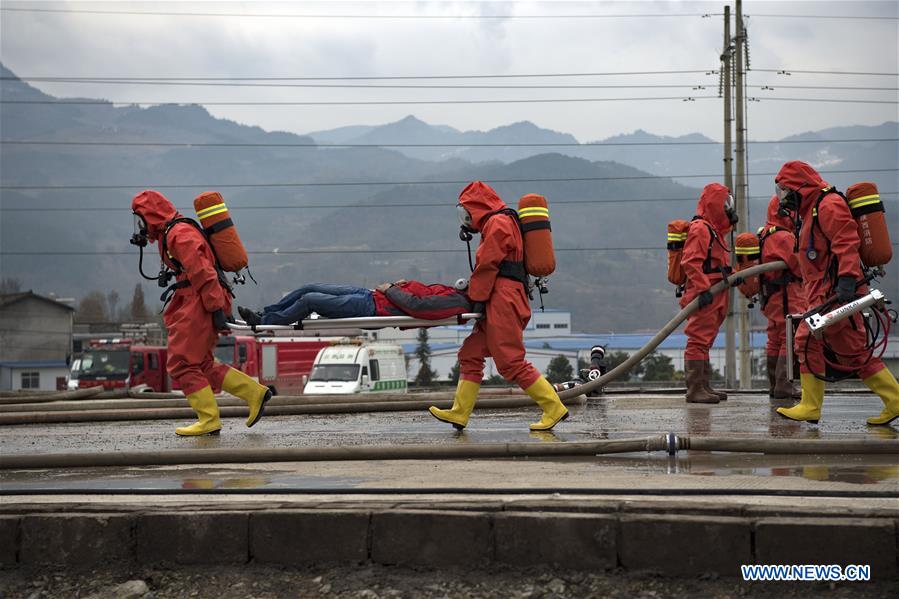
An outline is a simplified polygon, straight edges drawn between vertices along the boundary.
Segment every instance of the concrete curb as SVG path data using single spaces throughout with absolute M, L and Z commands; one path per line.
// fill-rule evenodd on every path
M 327 563 L 373 563 L 433 567 L 502 564 L 526 567 L 537 564 L 587 570 L 620 568 L 691 577 L 707 573 L 730 577 L 740 576 L 740 564 L 869 564 L 876 580 L 899 578 L 899 520 L 891 518 L 734 516 L 630 512 L 590 513 L 556 510 L 544 501 L 542 510 L 533 502 L 521 509 L 507 504 L 504 510 L 416 509 L 325 508 L 311 509 L 221 509 L 200 511 L 38 512 L 0 515 L 0 567 L 23 568 L 51 565 L 77 569 L 113 564 L 275 564 L 297 566 Z

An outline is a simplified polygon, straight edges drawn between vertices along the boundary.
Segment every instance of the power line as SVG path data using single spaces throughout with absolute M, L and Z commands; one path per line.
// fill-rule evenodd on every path
M 292 250 L 246 251 L 251 255 L 269 255 L 273 256 L 284 255 L 327 254 L 401 254 L 412 253 L 416 254 L 429 253 L 462 253 L 468 251 L 464 248 L 447 248 L 445 249 L 361 249 L 357 250 L 343 249 L 310 249 Z M 139 256 L 138 252 L 132 251 L 68 251 L 64 252 L 48 251 L 29 252 L 17 251 L 2 251 L 0 256 Z M 641 246 L 637 247 L 597 247 L 575 248 L 554 248 L 554 252 L 591 252 L 614 251 L 643 251 L 666 250 L 666 246 Z
M 712 75 L 718 73 L 717 68 L 710 69 L 631 71 L 614 71 L 592 72 L 500 74 L 407 75 L 389 76 L 326 76 L 322 77 L 304 76 L 277 76 L 255 77 L 229 76 L 207 77 L 127 77 L 113 76 L 66 77 L 66 79 L 74 81 L 98 79 L 124 81 L 153 81 L 158 80 L 175 81 L 332 81 L 406 80 L 455 79 L 531 78 L 554 78 L 608 76 L 633 76 L 679 74 L 701 74 Z M 7 78 L 11 80 L 36 81 L 43 79 L 38 76 L 33 77 L 18 76 Z
M 664 13 L 552 14 L 529 15 L 511 14 L 475 14 L 459 15 L 437 14 L 362 14 L 358 13 L 340 14 L 292 13 L 248 13 L 144 11 L 118 10 L 39 8 L 11 7 L 4 7 L 0 10 L 10 12 L 58 13 L 73 14 L 144 16 L 226 17 L 249 18 L 278 18 L 329 19 L 440 20 L 509 20 L 542 19 L 663 18 L 673 18 L 694 17 L 707 18 L 723 13 Z
M 720 99 L 717 95 L 689 96 L 608 97 L 604 98 L 487 99 L 438 100 L 403 100 L 323 101 L 195 101 L 188 102 L 115 100 L 0 100 L 0 105 L 100 105 L 107 106 L 118 105 L 141 106 L 347 106 L 370 105 L 441 105 L 464 104 L 521 104 L 544 103 L 581 103 L 635 101 L 673 101 L 692 102 L 697 100 Z M 899 104 L 897 100 L 840 99 L 818 98 L 750 97 L 749 101 L 763 102 L 774 101 L 860 103 L 891 104 Z
M 876 76 L 883 76 L 898 77 L 899 73 L 893 72 L 873 72 L 851 71 L 823 70 L 813 70 L 791 69 L 782 68 L 778 69 L 752 68 L 747 70 L 753 72 L 766 72 L 779 74 L 788 76 L 795 73 L 802 74 L 820 74 L 843 75 Z
M 0 81 L 5 80 L 24 80 L 47 83 L 118 85 L 186 86 L 207 87 L 240 87 L 326 89 L 430 89 L 453 90 L 508 90 L 531 89 L 559 90 L 578 89 L 684 89 L 699 90 L 706 89 L 706 85 L 685 83 L 679 84 L 579 84 L 527 85 L 453 85 L 431 84 L 369 84 L 347 83 L 267 83 L 194 81 L 169 80 L 162 78 L 150 78 L 142 80 L 132 79 L 49 77 L 0 77 Z M 784 89 L 847 90 L 866 91 L 897 91 L 899 87 L 853 86 L 791 85 L 772 85 L 750 85 L 746 87 L 765 90 Z
M 84 146 L 139 147 L 242 148 L 384 148 L 503 147 L 611 147 L 628 146 L 643 147 L 662 146 L 723 145 L 715 140 L 701 141 L 682 141 L 674 140 L 658 142 L 643 141 L 623 142 L 550 142 L 516 143 L 375 143 L 368 144 L 350 143 L 260 143 L 238 142 L 132 142 L 106 141 L 85 141 L 71 140 L 67 141 L 43 140 L 0 140 L 1 145 L 40 146 Z M 779 140 L 759 140 L 746 142 L 752 144 L 804 144 L 897 142 L 899 138 L 857 138 L 851 139 Z
M 897 20 L 899 17 L 889 16 L 846 15 L 821 15 L 813 14 L 809 15 L 793 14 L 743 14 L 744 18 L 790 18 L 813 19 L 859 20 Z
M 186 102 L 82 100 L 0 100 L 0 104 L 31 105 L 110 105 L 114 104 L 125 105 L 158 106 L 199 105 L 206 106 L 298 106 L 377 105 L 427 105 L 450 104 L 516 104 L 539 103 L 576 103 L 624 101 L 649 101 L 666 100 L 694 101 L 698 99 L 718 99 L 717 95 L 705 96 L 664 96 L 642 97 L 586 98 L 540 99 L 484 99 L 462 100 L 398 100 L 334 101 L 232 101 Z
M 267 255 L 271 256 L 288 255 L 327 254 L 402 254 L 463 253 L 468 251 L 464 248 L 448 248 L 444 249 L 360 249 L 356 250 L 344 249 L 318 249 L 251 251 L 246 252 L 250 255 Z M 0 256 L 128 256 L 137 257 L 139 252 L 131 251 L 75 251 L 57 252 L 53 251 L 25 252 L 17 251 L 15 252 L 0 252 Z M 554 248 L 554 252 L 602 252 L 633 251 L 667 251 L 667 247 L 663 246 L 597 247 L 569 248 Z M 899 246 L 899 243 L 893 243 L 892 246 Z
M 182 189 L 269 188 L 300 187 L 370 186 L 435 185 L 467 185 L 472 180 L 437 180 L 431 181 L 421 180 L 399 181 L 350 181 L 267 183 L 229 184 L 171 184 L 147 186 L 146 184 L 130 185 L 70 185 L 0 186 L 0 190 L 87 189 Z M 490 183 L 586 182 L 596 181 L 669 179 L 686 178 L 718 178 L 720 173 L 712 174 L 691 174 L 645 175 L 605 177 L 531 178 L 511 179 L 488 179 Z M 826 170 L 828 174 L 863 172 L 867 173 L 880 172 L 897 172 L 899 168 L 885 168 L 883 169 L 866 169 Z M 753 173 L 749 176 L 775 176 L 776 172 L 768 173 Z
M 454 208 L 452 203 L 443 202 L 437 203 L 421 203 L 333 204 L 276 205 L 228 205 L 229 211 L 240 210 L 328 209 L 341 208 L 412 208 L 431 207 Z M 564 205 L 631 203 L 653 203 L 683 201 L 697 201 L 697 197 L 683 197 L 681 198 L 653 198 L 619 199 L 575 200 L 557 200 L 552 202 L 553 206 Z M 46 208 L 26 207 L 16 207 L 12 208 L 0 206 L 0 212 L 68 211 L 103 211 L 118 210 L 131 212 L 131 208 L 89 207 L 50 207 Z M 175 207 L 182 213 L 195 209 L 191 207 Z
M 772 97 L 749 97 L 746 101 L 758 102 L 781 101 L 803 102 L 810 103 L 850 103 L 873 104 L 899 104 L 899 100 L 878 100 L 856 99 L 813 98 L 794 98 Z
M 609 19 L 632 18 L 710 18 L 724 13 L 700 12 L 676 13 L 633 13 L 525 14 L 373 14 L 351 13 L 343 14 L 329 13 L 325 14 L 307 13 L 249 13 L 144 11 L 119 10 L 2 7 L 2 11 L 15 12 L 136 16 L 228 17 L 245 18 L 290 18 L 315 19 L 447 20 L 517 20 L 562 19 Z M 892 16 L 857 15 L 782 14 L 771 13 L 744 14 L 745 18 L 788 18 L 811 19 L 863 20 L 897 20 Z
M 337 209 L 350 208 L 354 209 L 377 208 L 425 208 L 429 207 L 444 208 L 454 208 L 451 203 L 444 202 L 432 203 L 401 203 L 341 204 L 316 204 L 248 205 L 228 205 L 229 211 L 254 210 L 274 210 Z M 552 206 L 556 207 L 560 205 L 588 205 L 645 203 L 684 202 L 696 202 L 698 197 L 676 197 L 672 198 L 644 198 L 577 200 L 552 200 Z M 131 212 L 130 207 L 73 206 L 29 207 L 6 207 L 0 206 L 0 212 L 93 212 L 100 211 L 104 212 L 113 211 Z M 184 214 L 195 209 L 191 206 L 179 206 L 175 209 Z M 748 196 L 750 200 L 771 199 L 768 195 Z M 880 196 L 899 195 L 899 192 L 879 192 Z

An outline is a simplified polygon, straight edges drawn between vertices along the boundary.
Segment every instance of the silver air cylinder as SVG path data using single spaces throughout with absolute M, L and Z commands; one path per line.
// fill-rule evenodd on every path
M 882 292 L 873 288 L 868 294 L 825 314 L 814 314 L 806 318 L 805 321 L 813 335 L 817 338 L 820 338 L 826 328 L 843 320 L 869 307 L 883 302 L 885 298 Z

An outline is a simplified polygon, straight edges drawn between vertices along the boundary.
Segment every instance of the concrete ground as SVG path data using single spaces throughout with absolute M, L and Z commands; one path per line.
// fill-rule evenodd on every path
M 895 581 L 899 567 L 899 460 L 896 455 L 776 455 L 683 451 L 676 456 L 644 452 L 579 458 L 337 461 L 26 470 L 0 470 L 0 564 L 16 568 L 7 578 L 20 593 L 29 589 L 29 569 L 55 564 L 108 568 L 96 575 L 112 584 L 127 575 L 159 582 L 157 566 L 171 559 L 168 582 L 153 591 L 160 596 L 178 596 L 178 584 L 197 580 L 195 564 L 212 562 L 221 581 L 198 596 L 230 597 L 229 590 L 260 572 L 285 581 L 302 580 L 304 592 L 350 597 L 375 588 L 379 596 L 501 596 L 517 577 L 542 564 L 543 584 L 516 584 L 515 597 L 564 596 L 586 581 L 575 571 L 591 571 L 585 594 L 650 597 L 676 595 L 728 596 L 760 586 L 706 585 L 697 587 L 643 577 L 616 579 L 615 571 L 651 571 L 677 578 L 733 578 L 745 563 L 873 564 L 876 581 Z M 880 401 L 872 395 L 836 394 L 828 397 L 820 425 L 790 422 L 773 413 L 778 404 L 759 394 L 737 394 L 715 406 L 688 405 L 676 395 L 638 394 L 607 396 L 573 408 L 571 417 L 551 433 L 530 433 L 526 425 L 538 417 L 537 408 L 477 411 L 461 434 L 422 411 L 270 417 L 248 430 L 239 418 L 226 419 L 220 437 L 180 438 L 173 434 L 178 420 L 0 426 L 2 455 L 160 451 L 180 449 L 433 445 L 500 443 L 551 443 L 655 436 L 669 432 L 694 438 L 704 436 L 794 439 L 898 440 L 895 427 L 867 427 L 863 419 L 880 412 Z M 363 564 L 375 574 L 355 588 L 309 582 L 319 576 L 338 581 L 347 578 L 346 563 Z M 421 593 L 444 567 L 485 568 L 470 575 L 476 583 L 443 582 Z M 94 588 L 84 576 L 64 573 L 43 585 L 48 592 Z M 787 595 L 802 596 L 820 591 L 852 592 L 850 587 L 793 586 Z M 282 596 L 286 585 L 272 595 L 256 588 L 233 596 Z M 877 585 L 868 596 L 890 596 L 897 587 Z M 402 581 L 385 595 L 399 565 Z M 275 565 L 302 570 L 271 574 Z M 322 569 L 322 561 L 345 565 Z
M 269 492 L 302 491 L 387 492 L 414 493 L 416 489 L 523 490 L 531 487 L 589 490 L 605 493 L 632 489 L 663 494 L 665 489 L 690 489 L 708 492 L 738 489 L 740 493 L 769 493 L 780 489 L 841 492 L 884 497 L 899 494 L 899 460 L 894 456 L 841 456 L 734 454 L 688 451 L 671 458 L 661 452 L 625 454 L 584 459 L 425 461 L 403 462 L 321 462 L 242 465 L 86 469 L 32 472 L 0 471 L 0 482 L 7 491 L 23 492 L 31 489 L 96 492 L 106 489 L 190 490 L 209 489 Z M 652 436 L 674 431 L 677 435 L 812 439 L 898 439 L 896 427 L 867 427 L 863 419 L 880 411 L 880 400 L 872 395 L 829 395 L 819 425 L 789 421 L 774 413 L 774 408 L 791 402 L 772 402 L 764 395 L 733 394 L 728 401 L 712 406 L 686 404 L 680 396 L 647 394 L 607 396 L 573 408 L 571 417 L 550 433 L 531 433 L 526 426 L 538 416 L 537 408 L 477 411 L 462 434 L 421 411 L 403 412 L 266 417 L 250 430 L 237 418 L 226 419 L 219 437 L 179 438 L 173 432 L 183 422 L 172 420 L 6 426 L 0 429 L 0 442 L 4 455 L 193 449 L 358 446 L 397 446 L 405 444 L 549 443 Z

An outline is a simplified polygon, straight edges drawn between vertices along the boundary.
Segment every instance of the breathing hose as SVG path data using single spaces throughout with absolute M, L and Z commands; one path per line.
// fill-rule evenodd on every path
M 69 453 L 5 456 L 0 463 L 0 468 L 5 470 L 118 466 L 126 467 L 193 464 L 255 463 L 329 461 L 406 460 L 418 459 L 429 460 L 479 458 L 525 458 L 591 456 L 606 454 L 664 451 L 673 456 L 680 450 L 743 452 L 770 454 L 813 455 L 882 454 L 899 455 L 899 440 L 786 439 L 706 437 L 680 437 L 670 433 L 646 438 L 631 438 L 588 442 L 455 444 L 450 445 L 416 444 L 397 446 L 358 446 L 289 448 L 197 449 L 142 452 Z
M 650 341 L 620 364 L 605 374 L 589 382 L 558 393 L 560 399 L 565 400 L 598 389 L 626 373 L 643 359 L 676 330 L 678 326 L 699 308 L 698 297 L 688 304 L 657 333 Z M 750 267 L 733 274 L 730 279 L 746 279 L 767 272 L 786 269 L 787 265 L 782 261 L 775 261 Z M 713 295 L 717 295 L 731 286 L 726 278 L 712 286 L 708 291 Z

